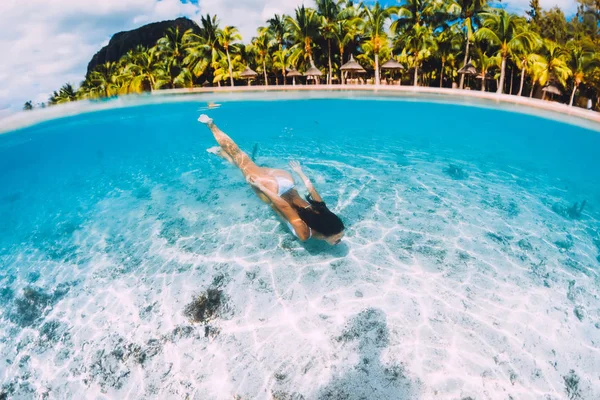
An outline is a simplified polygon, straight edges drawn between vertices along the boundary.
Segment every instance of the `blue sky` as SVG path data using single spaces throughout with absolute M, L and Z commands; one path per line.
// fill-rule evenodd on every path
M 275 13 L 290 13 L 300 4 L 314 5 L 313 0 L 96 0 L 0 0 L 0 54 L 7 55 L 0 62 L 0 118 L 21 109 L 25 101 L 32 100 L 36 103 L 46 101 L 51 93 L 67 81 L 76 85 L 83 79 L 89 60 L 116 32 L 135 28 L 147 23 L 184 16 L 198 21 L 200 14 L 217 14 L 223 24 L 238 26 L 245 39 L 251 38 L 257 27 Z M 540 0 L 545 9 L 558 4 L 568 15 L 574 13 L 576 6 L 575 0 Z M 528 8 L 529 0 L 505 0 L 502 4 L 510 10 L 521 13 Z M 389 4 L 398 4 L 392 0 L 384 0 Z

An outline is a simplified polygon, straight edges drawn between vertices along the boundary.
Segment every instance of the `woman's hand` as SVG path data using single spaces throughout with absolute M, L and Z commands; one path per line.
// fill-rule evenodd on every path
M 289 162 L 289 164 L 290 168 L 295 172 L 300 175 L 303 174 L 302 168 L 301 167 L 298 161 L 293 160 Z
M 322 202 L 322 200 L 311 181 L 304 173 L 298 161 L 293 160 L 289 162 L 289 165 L 294 172 L 301 178 L 305 186 L 314 200 L 317 201 Z
M 258 181 L 256 176 L 250 175 L 249 174 L 246 178 L 247 183 L 248 183 L 252 186 L 264 192 L 266 189 L 263 184 Z

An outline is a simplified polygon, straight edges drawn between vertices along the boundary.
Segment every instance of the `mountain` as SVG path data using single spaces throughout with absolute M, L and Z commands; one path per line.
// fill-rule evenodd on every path
M 199 27 L 195 22 L 187 18 L 176 18 L 178 19 L 152 23 L 133 30 L 116 33 L 111 39 L 108 44 L 94 55 L 88 65 L 87 72 L 88 75 L 100 64 L 111 61 L 117 61 L 130 50 L 135 48 L 136 46 L 141 45 L 148 48 L 154 46 L 158 40 L 162 37 L 169 28 L 178 26 L 181 32 L 192 29 L 198 33 Z

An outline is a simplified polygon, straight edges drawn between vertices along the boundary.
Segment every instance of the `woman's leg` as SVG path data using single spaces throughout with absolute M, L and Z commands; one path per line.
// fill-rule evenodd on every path
M 198 120 L 206 125 L 210 129 L 221 148 L 221 154 L 233 164 L 239 167 L 244 176 L 253 175 L 260 178 L 264 185 L 274 191 L 278 190 L 278 185 L 276 179 L 270 176 L 265 169 L 257 166 L 246 153 L 243 152 L 232 139 L 218 128 L 209 117 L 202 114 Z M 252 187 L 260 199 L 267 203 L 271 203 L 267 196 L 253 186 Z
M 214 123 L 212 119 L 208 118 L 206 115 L 202 115 L 199 119 L 199 121 L 206 124 L 209 129 L 210 129 L 221 148 L 229 157 L 231 162 L 235 165 L 239 167 L 242 172 L 246 175 L 249 173 L 255 173 L 259 168 L 246 153 L 244 153 L 230 137 L 219 129 Z

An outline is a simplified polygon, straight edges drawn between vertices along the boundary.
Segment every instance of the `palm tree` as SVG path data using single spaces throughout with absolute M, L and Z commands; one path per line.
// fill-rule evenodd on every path
M 357 37 L 361 35 L 364 22 L 360 15 L 360 10 L 353 5 L 349 5 L 340 10 L 332 31 L 338 46 L 338 50 L 340 54 L 340 65 L 344 63 L 345 59 L 345 51 L 346 47 L 355 41 Z M 342 71 L 340 71 L 340 80 L 343 85 Z
M 569 106 L 573 105 L 575 95 L 577 89 L 587 76 L 594 68 L 599 66 L 599 61 L 595 55 L 595 50 L 593 44 L 588 42 L 578 42 L 572 41 L 567 44 L 567 50 L 569 55 L 568 59 L 568 63 L 573 79 L 573 89 L 570 98 Z
M 214 82 L 219 84 L 221 80 L 222 81 L 228 80 L 233 81 L 233 79 L 239 79 L 239 74 L 243 71 L 245 67 L 242 61 L 242 57 L 240 54 L 236 54 L 232 57 L 227 57 L 225 54 L 225 57 L 221 57 L 212 65 L 215 71 Z
M 23 110 L 27 111 L 29 110 L 33 110 L 34 106 L 33 107 L 33 103 L 31 100 L 24 103 Z
M 276 14 L 267 21 L 268 25 L 268 34 L 272 39 L 271 46 L 277 45 L 279 58 L 280 62 L 277 63 L 278 67 L 275 68 L 281 68 L 281 71 L 283 79 L 283 85 L 286 85 L 286 78 L 285 80 L 286 73 L 285 58 L 287 58 L 287 51 L 285 55 L 283 53 L 284 48 L 283 47 L 289 37 L 288 24 L 286 21 L 286 17 Z M 275 75 L 277 85 L 279 84 L 277 72 L 276 70 Z M 285 57 L 283 61 L 281 61 L 281 56 Z M 276 58 L 275 53 L 272 58 Z
M 252 39 L 253 48 L 258 56 L 258 60 L 261 64 L 263 70 L 265 85 L 268 85 L 267 69 L 266 62 L 269 56 L 269 52 L 271 39 L 269 36 L 269 32 L 268 28 L 264 27 L 258 27 L 258 36 Z M 285 67 L 283 71 L 285 77 Z
M 521 75 L 519 91 L 517 96 L 522 96 L 524 86 L 525 78 L 527 74 L 533 75 L 535 67 L 543 61 L 543 57 L 536 53 L 537 49 L 533 49 L 529 52 L 524 52 L 520 53 L 517 62 L 517 66 L 521 68 Z M 533 80 L 532 85 L 532 89 L 535 84 L 535 80 Z
M 382 48 L 387 45 L 388 39 L 384 28 L 386 23 L 392 16 L 398 12 L 398 7 L 394 6 L 388 7 L 382 7 L 377 0 L 372 8 L 371 8 L 362 3 L 365 19 L 365 26 L 366 42 L 372 50 L 374 55 L 375 73 L 375 84 L 379 86 L 380 82 L 379 57 L 379 53 Z
M 268 25 L 268 29 L 270 34 L 275 40 L 278 45 L 279 50 L 283 49 L 283 45 L 289 34 L 288 29 L 288 25 L 286 22 L 286 17 L 276 14 L 267 21 Z
M 486 82 L 488 71 L 493 67 L 498 67 L 500 63 L 500 58 L 499 54 L 492 56 L 488 56 L 486 52 L 482 51 L 481 47 L 477 46 L 475 48 L 475 53 L 476 57 L 474 61 L 475 66 L 478 70 L 480 74 L 481 80 L 481 90 L 482 92 L 486 90 Z
M 424 60 L 431 56 L 437 44 L 433 35 L 433 31 L 430 27 L 419 24 L 415 24 L 410 29 L 400 36 L 396 44 L 396 49 L 404 48 L 413 55 L 414 76 L 413 81 L 414 86 L 418 86 L 419 67 Z
M 320 24 L 318 15 L 314 9 L 307 8 L 303 5 L 295 9 L 295 17 L 286 16 L 286 22 L 289 29 L 290 35 L 295 43 L 292 47 L 293 51 L 292 59 L 297 60 L 302 54 L 306 60 L 307 57 L 312 65 L 314 64 L 312 47 L 314 41 L 319 35 Z
M 397 8 L 398 18 L 390 25 L 390 31 L 396 35 L 400 35 L 409 30 L 415 25 L 429 25 L 434 22 L 436 16 L 440 13 L 441 9 L 442 3 L 438 1 L 416 0 L 404 0 L 403 4 Z
M 220 45 L 224 50 L 227 58 L 230 82 L 232 87 L 234 86 L 234 82 L 233 69 L 230 51 L 230 49 L 236 51 L 236 42 L 241 41 L 242 37 L 236 27 L 232 26 L 227 26 L 221 30 L 217 31 L 217 38 Z
M 159 56 L 164 59 L 168 59 L 172 64 L 179 66 L 182 62 L 185 55 L 185 44 L 183 39 L 185 35 L 191 33 L 191 29 L 185 32 L 180 32 L 179 27 L 170 27 L 166 32 L 164 36 L 158 40 L 156 45 Z
M 151 91 L 156 89 L 157 74 L 157 70 L 159 67 L 159 61 L 157 53 L 157 49 L 154 47 L 145 51 L 138 51 L 133 58 L 130 58 L 125 66 L 123 71 L 124 75 L 128 76 L 130 89 L 135 92 L 139 92 L 149 90 Z
M 60 104 L 77 100 L 77 96 L 76 92 L 71 84 L 67 83 L 60 88 L 58 92 L 54 91 L 48 102 L 51 105 Z
M 77 96 L 78 100 L 85 99 L 91 99 L 96 98 L 101 96 L 98 89 L 91 81 L 91 74 L 83 81 L 82 81 L 77 92 Z
M 190 29 L 182 33 L 178 27 L 172 27 L 167 30 L 164 36 L 157 41 L 156 48 L 156 54 L 160 60 L 160 66 L 156 68 L 157 74 L 156 84 L 157 88 L 166 87 L 170 88 L 179 87 L 186 87 L 181 83 L 186 81 L 186 76 L 190 73 L 188 68 L 184 66 L 184 62 L 187 44 L 186 42 L 192 33 L 192 30 Z
M 286 68 L 290 65 L 290 61 L 289 56 L 290 52 L 288 49 L 282 48 L 282 49 L 275 51 L 272 56 L 273 64 L 273 68 L 277 71 L 281 71 L 283 78 L 283 84 L 286 85 Z
M 500 9 L 493 12 L 480 13 L 484 24 L 476 33 L 476 38 L 480 40 L 484 40 L 493 46 L 497 46 L 501 59 L 501 67 L 497 93 L 502 95 L 504 88 L 504 84 L 506 68 L 506 62 L 509 54 L 514 54 L 535 47 L 536 39 L 533 33 L 525 28 L 527 23 L 525 19 L 514 14 L 510 14 L 504 10 Z
M 89 84 L 93 89 L 88 91 L 91 97 L 108 97 L 116 95 L 119 91 L 119 87 L 117 83 L 118 73 L 118 67 L 116 62 L 107 62 L 98 66 L 97 66 L 95 70 L 90 73 L 89 80 Z M 86 90 L 88 87 L 86 84 Z
M 321 23 L 320 30 L 327 41 L 328 51 L 328 70 L 327 83 L 332 84 L 332 57 L 331 40 L 336 37 L 334 32 L 336 25 L 335 25 L 340 12 L 340 6 L 333 0 L 316 0 L 317 12 L 321 19 Z
M 462 34 L 457 29 L 455 24 L 454 26 L 444 29 L 436 38 L 437 44 L 436 46 L 437 50 L 436 54 L 440 61 L 440 89 L 443 85 L 445 71 L 447 64 L 454 64 L 456 56 L 459 52 L 462 45 Z
M 186 55 L 182 63 L 189 68 L 193 75 L 197 78 L 204 74 L 207 68 L 220 57 L 220 47 L 217 36 L 219 29 L 219 22 L 216 16 L 211 16 L 207 14 L 206 16 L 201 16 L 201 21 L 198 35 L 192 31 L 189 31 L 184 34 L 183 41 L 185 45 L 185 51 Z
M 536 83 L 540 84 L 542 87 L 547 85 L 552 79 L 561 85 L 565 87 L 567 79 L 571 76 L 571 71 L 567 65 L 568 53 L 560 45 L 553 41 L 546 39 L 540 55 L 533 64 L 532 71 L 533 79 L 530 97 L 532 97 L 534 89 Z
M 466 66 L 470 58 L 470 44 L 473 42 L 475 29 L 479 25 L 480 19 L 480 14 L 486 11 L 486 6 L 487 0 L 448 0 L 446 11 L 448 19 L 453 20 L 452 15 L 458 20 L 458 24 L 465 34 L 465 50 L 463 62 L 463 67 Z M 459 88 L 463 90 L 464 84 L 464 79 L 465 75 L 463 74 L 460 78 Z
M 185 67 L 181 69 L 179 74 L 177 74 L 173 80 L 173 87 L 176 88 L 192 88 L 193 86 L 193 76 L 190 70 L 189 69 Z

